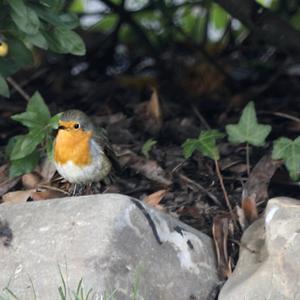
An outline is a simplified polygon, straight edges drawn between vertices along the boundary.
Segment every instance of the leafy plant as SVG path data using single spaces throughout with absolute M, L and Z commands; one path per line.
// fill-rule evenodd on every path
M 60 114 L 51 117 L 49 110 L 40 94 L 36 92 L 29 101 L 25 112 L 18 114 L 12 116 L 12 119 L 20 123 L 28 128 L 28 134 L 20 135 L 11 138 L 7 146 L 6 151 L 10 161 L 10 175 L 11 177 L 20 175 L 31 171 L 38 163 L 40 158 L 39 145 L 47 151 L 49 157 L 52 155 L 52 139 L 51 134 L 53 129 L 57 129 L 58 125 L 58 121 Z
M 289 174 L 292 180 L 298 180 L 300 176 L 300 137 L 298 137 L 294 140 L 284 137 L 282 137 L 274 141 L 273 149 L 272 154 L 272 158 L 276 160 L 282 159 L 283 160 L 285 165 L 289 172 Z
M 203 155 L 208 157 L 214 160 L 219 160 L 220 156 L 219 157 L 219 152 L 216 143 L 217 139 L 221 139 L 226 135 L 216 130 L 208 130 L 206 131 L 202 131 L 197 139 L 187 139 L 183 145 L 183 150 L 184 156 L 186 159 L 190 157 L 193 153 L 196 150 L 200 151 Z
M 228 135 L 229 142 L 233 144 L 247 143 L 256 146 L 264 146 L 266 137 L 268 136 L 272 129 L 270 125 L 265 125 L 257 123 L 257 119 L 254 104 L 253 102 L 249 102 L 243 110 L 240 120 L 237 124 L 231 124 L 226 126 L 226 131 Z
M 224 137 L 226 135 L 216 130 L 210 130 L 202 131 L 197 139 L 187 139 L 183 146 L 183 152 L 186 159 L 192 155 L 195 150 L 200 151 L 203 155 L 208 157 L 214 160 L 216 172 L 220 183 L 227 206 L 231 214 L 233 215 L 231 204 L 230 204 L 227 192 L 225 188 L 218 161 L 220 157 L 219 151 L 217 145 L 217 140 Z
M 270 133 L 273 128 L 269 125 L 264 125 L 257 122 L 255 107 L 253 102 L 249 102 L 245 108 L 243 109 L 242 114 L 238 123 L 236 124 L 231 124 L 226 126 L 226 130 L 228 137 L 229 142 L 233 144 L 237 144 L 246 143 L 246 156 L 247 168 L 248 176 L 250 172 L 249 144 L 255 146 L 264 146 L 266 138 Z
M 0 2 L 0 95 L 7 97 L 9 96 L 8 87 L 5 78 L 11 75 L 20 69 L 33 63 L 33 53 L 35 47 L 46 50 L 49 50 L 58 53 L 70 53 L 76 55 L 85 55 L 85 47 L 84 43 L 79 35 L 72 30 L 80 24 L 77 16 L 73 13 L 67 13 L 63 12 L 65 0 L 59 0 L 54 1 L 48 0 L 28 1 L 30 0 L 4 0 Z
M 142 150 L 141 151 L 144 156 L 148 159 L 149 159 L 149 152 L 152 150 L 153 146 L 157 144 L 157 141 L 151 138 L 147 140 L 142 147 Z

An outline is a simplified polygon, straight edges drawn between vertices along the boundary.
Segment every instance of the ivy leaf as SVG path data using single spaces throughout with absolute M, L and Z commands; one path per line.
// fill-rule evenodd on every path
M 278 160 L 281 159 L 284 161 L 285 165 L 289 172 L 289 174 L 292 180 L 298 180 L 300 176 L 300 137 L 296 138 L 294 141 L 290 139 L 283 137 L 274 141 L 273 149 L 272 154 L 272 159 Z
M 229 142 L 234 143 L 232 144 L 248 143 L 255 146 L 263 146 L 265 142 L 266 137 L 268 136 L 272 129 L 270 125 L 264 125 L 257 123 L 257 119 L 254 104 L 253 102 L 249 102 L 247 106 L 243 109 L 242 115 L 238 123 L 239 124 L 231 124 L 226 126 L 226 131 L 229 138 Z
M 5 97 L 9 97 L 9 89 L 7 84 L 4 78 L 0 75 L 0 95 Z
M 208 157 L 214 160 L 218 160 L 220 157 L 216 142 L 218 138 L 219 139 L 222 138 L 226 135 L 216 130 L 208 130 L 206 131 L 202 131 L 199 136 L 198 139 L 187 139 L 185 143 L 183 145 L 183 150 L 184 156 L 185 158 L 189 158 L 193 153 L 196 150 L 200 151 L 203 155 Z

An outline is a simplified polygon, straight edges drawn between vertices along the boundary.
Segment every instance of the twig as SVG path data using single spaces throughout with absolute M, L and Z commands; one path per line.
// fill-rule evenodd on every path
M 57 191 L 70 196 L 70 193 L 63 190 L 62 189 L 51 186 L 41 184 L 37 186 L 39 187 L 37 188 L 42 188 L 50 190 Z
M 206 129 L 211 129 L 211 128 L 205 119 L 197 108 L 197 107 L 194 106 L 196 105 L 191 104 L 192 110 L 193 110 L 195 114 L 198 118 L 202 124 Z
M 31 100 L 30 99 L 30 97 L 21 87 L 12 77 L 7 77 L 6 79 L 15 90 L 27 101 Z
M 268 114 L 284 118 L 300 123 L 300 118 L 290 115 L 286 113 L 276 112 L 272 112 L 262 111 L 258 113 L 264 114 Z
M 177 171 L 182 168 L 182 166 L 186 163 L 187 159 L 184 160 L 178 164 L 172 169 L 170 173 L 173 174 Z
M 217 197 L 210 192 L 201 185 L 198 183 L 194 181 L 186 176 L 182 174 L 179 174 L 179 176 L 182 180 L 187 182 L 193 185 L 200 190 L 206 194 L 214 203 L 220 207 L 222 207 L 223 206 L 219 200 L 218 201 Z
M 220 171 L 219 165 L 217 160 L 214 160 L 215 164 L 215 167 L 216 171 L 221 187 L 226 203 L 227 206 L 231 215 L 233 221 L 236 226 L 238 226 L 237 225 L 233 211 L 231 206 L 227 192 L 224 185 L 223 178 Z

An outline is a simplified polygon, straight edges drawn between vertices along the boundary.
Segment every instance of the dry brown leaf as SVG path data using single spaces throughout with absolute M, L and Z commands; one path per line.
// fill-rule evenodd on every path
M 216 251 L 217 257 L 217 263 L 218 273 L 221 279 L 225 279 L 229 277 L 230 276 L 232 272 L 231 265 L 231 261 L 228 255 L 227 248 L 228 237 L 229 229 L 229 222 L 230 216 L 226 216 L 221 215 L 214 217 L 212 231 L 215 244 Z
M 141 159 L 132 165 L 130 167 L 144 176 L 149 179 L 165 186 L 168 186 L 172 184 L 171 180 L 168 179 L 164 170 L 159 166 L 157 162 L 153 160 L 149 160 L 145 161 L 144 159 L 140 158 Z
M 31 193 L 31 198 L 35 201 L 45 200 L 64 197 L 67 196 L 63 193 L 55 190 L 46 190 L 44 191 L 36 191 Z
M 152 94 L 150 100 L 148 104 L 148 111 L 149 115 L 159 123 L 161 123 L 162 117 L 161 109 L 159 99 L 158 93 L 156 88 L 153 88 L 152 90 Z
M 31 195 L 33 191 L 34 193 L 35 189 L 31 189 L 29 190 L 19 191 L 15 191 L 7 193 L 4 195 L 2 197 L 3 202 L 8 203 L 22 203 L 27 201 L 31 196 Z
M 141 123 L 141 127 L 142 125 L 146 131 L 154 135 L 155 135 L 160 131 L 162 124 L 162 112 L 158 94 L 157 89 L 153 87 L 152 89 L 152 93 L 149 101 L 141 103 L 135 110 L 137 117 Z
M 156 161 L 152 160 L 147 160 L 139 156 L 132 151 L 128 150 L 125 151 L 127 152 L 123 152 L 119 157 L 118 156 L 120 164 L 123 168 L 125 166 L 139 173 L 149 179 L 165 186 L 168 186 L 172 184 L 171 180 L 167 178 L 165 171 L 160 167 Z
M 27 173 L 22 176 L 22 183 L 25 188 L 29 189 L 33 189 L 37 188 L 38 184 L 40 183 L 42 179 L 38 174 L 34 173 Z
M 166 208 L 159 204 L 168 191 L 166 189 L 162 189 L 147 196 L 143 199 L 143 202 L 147 204 L 160 210 L 166 210 L 164 209 Z
M 271 156 L 272 155 L 268 154 L 263 157 L 260 160 L 256 165 L 251 172 L 247 182 L 244 187 L 242 194 L 242 209 L 243 207 L 245 217 L 249 226 L 257 217 L 257 203 L 265 201 L 268 199 L 268 189 L 269 183 L 272 177 L 277 169 L 282 163 L 281 161 L 276 161 L 272 160 Z

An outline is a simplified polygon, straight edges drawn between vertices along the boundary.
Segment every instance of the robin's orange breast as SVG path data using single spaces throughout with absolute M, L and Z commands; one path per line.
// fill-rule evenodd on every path
M 59 130 L 55 141 L 54 152 L 54 158 L 56 163 L 63 164 L 67 163 L 68 161 L 72 161 L 75 165 L 80 166 L 85 166 L 90 164 L 92 159 L 90 151 L 90 140 L 92 135 L 91 131 L 86 132 L 82 130 L 74 130 Z

